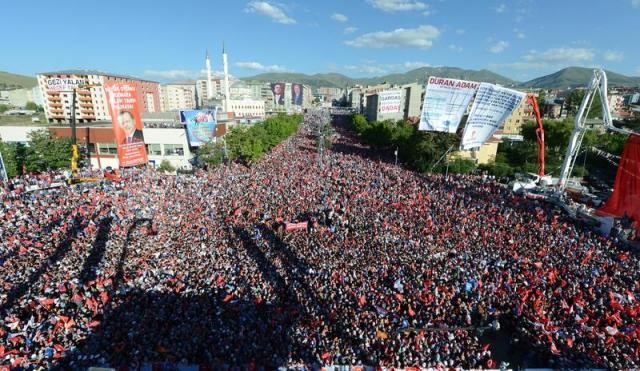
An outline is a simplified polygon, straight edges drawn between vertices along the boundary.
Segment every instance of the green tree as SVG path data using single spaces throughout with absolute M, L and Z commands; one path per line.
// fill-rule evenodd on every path
M 39 107 L 35 102 L 29 101 L 28 101 L 25 106 L 25 108 L 26 110 L 39 111 Z
M 565 101 L 566 109 L 570 115 L 576 115 L 582 102 L 584 98 L 586 93 L 586 89 L 573 89 Z M 589 118 L 602 118 L 602 106 L 600 94 L 596 92 L 594 92 L 592 100 L 590 107 L 587 107 L 588 111 L 587 116 Z
M 467 159 L 457 158 L 449 162 L 449 172 L 456 174 L 467 174 L 472 172 L 476 168 L 476 164 L 473 160 Z
M 156 170 L 160 172 L 173 172 L 177 169 L 167 160 L 165 159 L 163 160 L 162 160 L 159 166 L 158 166 Z
M 196 153 L 199 159 L 203 162 L 210 166 L 217 166 L 223 163 L 225 155 L 224 150 L 224 143 L 219 141 L 217 142 L 210 142 L 198 148 Z
M 14 177 L 18 175 L 19 168 L 17 158 L 17 144 L 11 143 L 0 142 L 0 152 L 2 155 L 6 172 L 8 177 Z
M 1 114 L 9 110 L 11 107 L 5 104 L 0 104 L 0 114 Z
M 41 129 L 28 134 L 29 141 L 28 146 L 25 151 L 25 162 L 28 171 L 44 171 L 48 169 L 61 169 L 70 167 L 71 151 L 71 140 L 68 138 L 56 138 L 46 129 Z
M 354 129 L 358 134 L 362 135 L 366 130 L 370 128 L 369 122 L 367 120 L 364 115 L 360 114 L 354 114 L 352 118 L 352 125 Z

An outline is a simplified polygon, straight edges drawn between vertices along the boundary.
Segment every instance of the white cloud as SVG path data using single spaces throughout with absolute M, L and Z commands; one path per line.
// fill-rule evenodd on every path
M 172 70 L 145 70 L 144 75 L 155 78 L 163 79 L 167 80 L 188 79 L 195 79 L 199 78 L 203 75 L 203 71 L 202 71 L 174 69 Z
M 640 0 L 631 0 L 631 5 L 635 8 L 636 8 L 640 9 Z
M 424 16 L 428 16 L 431 15 L 431 11 L 430 10 L 426 10 L 422 12 L 423 17 Z M 427 6 L 428 8 L 428 5 Z
M 624 55 L 622 52 L 614 51 L 606 51 L 604 54 L 604 59 L 607 61 L 620 61 L 624 59 Z
M 420 61 L 408 61 L 403 64 L 403 67 L 408 70 L 412 70 L 423 67 L 428 67 L 432 66 L 428 63 Z
M 525 39 L 526 37 L 525 33 L 521 30 L 517 28 L 514 28 L 513 31 L 518 39 Z
M 489 51 L 492 53 L 500 53 L 506 49 L 509 45 L 509 43 L 501 40 L 494 44 L 489 48 Z
M 449 47 L 450 50 L 457 52 L 462 52 L 463 50 L 464 49 L 460 46 L 455 44 L 450 44 Z
M 260 63 L 251 61 L 252 62 L 237 62 L 236 65 L 237 67 L 247 69 L 263 72 L 291 72 L 287 68 L 280 66 L 276 65 L 266 66 Z
M 339 22 L 346 22 L 348 19 L 348 17 L 343 14 L 339 13 L 333 13 L 335 14 L 331 15 L 331 19 L 332 19 Z
M 354 32 L 358 30 L 358 28 L 356 27 L 347 27 L 344 29 L 344 33 L 347 34 L 349 34 Z
M 535 62 L 512 62 L 514 63 L 494 64 L 490 65 L 490 67 L 495 69 L 506 68 L 519 70 L 542 69 L 549 67 L 547 63 Z
M 465 34 L 466 30 L 464 29 L 457 29 L 456 32 L 456 34 L 461 35 Z
M 497 11 L 495 12 L 498 13 L 503 13 L 505 12 L 507 8 L 505 4 L 501 4 L 493 10 Z
M 401 28 L 391 31 L 383 31 L 364 34 L 354 39 L 345 42 L 346 45 L 358 48 L 372 48 L 395 47 L 403 46 L 414 47 L 425 49 L 431 48 L 434 40 L 440 36 L 440 31 L 435 27 L 428 25 L 424 25 L 413 29 L 405 29 Z
M 387 73 L 387 69 L 386 69 L 382 66 L 377 66 L 364 64 L 362 65 L 348 65 L 344 66 L 344 69 L 351 71 L 358 72 L 360 72 L 367 75 L 380 75 L 385 74 Z
M 561 48 L 554 48 L 543 51 L 530 50 L 525 54 L 521 56 L 520 60 L 512 63 L 494 64 L 492 68 L 505 68 L 519 70 L 544 69 L 559 68 L 574 65 L 588 66 L 595 56 L 593 49 L 581 48 L 569 48 L 563 47 Z
M 258 13 L 266 16 L 271 19 L 275 22 L 283 24 L 295 24 L 296 22 L 292 17 L 287 16 L 281 8 L 275 5 L 265 1 L 252 1 L 247 4 L 244 12 L 253 13 Z
M 427 4 L 419 1 L 403 0 L 367 0 L 373 7 L 387 12 L 404 11 L 425 10 L 428 8 Z
M 565 63 L 570 63 L 590 61 L 593 60 L 595 54 L 592 49 L 580 48 L 553 48 L 543 52 L 531 51 L 523 56 L 522 59 L 527 62 Z

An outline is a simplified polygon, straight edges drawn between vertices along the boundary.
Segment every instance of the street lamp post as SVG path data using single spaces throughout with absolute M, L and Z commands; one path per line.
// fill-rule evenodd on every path
M 73 88 L 72 92 L 71 111 L 71 120 L 70 124 L 71 128 L 72 155 L 71 160 L 71 170 L 72 174 L 76 174 L 78 170 L 79 150 L 78 151 L 76 128 L 77 127 L 76 120 L 76 109 L 75 107 L 76 103 L 77 89 L 83 89 L 101 86 L 101 84 L 81 84 Z

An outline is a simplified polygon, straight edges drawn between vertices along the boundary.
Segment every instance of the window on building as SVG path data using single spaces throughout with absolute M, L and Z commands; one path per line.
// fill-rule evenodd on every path
M 100 154 L 117 154 L 117 145 L 114 143 L 98 143 L 98 150 Z
M 96 148 L 95 143 L 88 143 L 87 148 L 89 154 L 96 154 Z
M 167 156 L 182 156 L 184 153 L 182 144 L 165 144 L 164 147 L 164 155 Z
M 146 146 L 147 152 L 149 155 L 160 156 L 162 155 L 162 151 L 161 144 L 147 144 Z

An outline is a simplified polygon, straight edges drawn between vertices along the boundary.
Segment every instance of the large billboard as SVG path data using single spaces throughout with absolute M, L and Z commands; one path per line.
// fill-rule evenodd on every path
M 378 94 L 379 102 L 379 113 L 383 114 L 390 113 L 397 113 L 401 111 L 402 92 L 399 90 L 391 90 L 389 91 L 383 91 Z
M 81 85 L 86 85 L 87 83 L 86 79 L 74 78 L 47 78 L 46 81 L 46 91 L 71 91 Z
M 303 85 L 298 83 L 293 83 L 291 89 L 292 105 L 302 106 L 303 102 L 303 97 L 304 89 Z
M 143 125 L 140 117 L 138 97 L 135 84 L 128 82 L 105 81 L 104 87 L 111 116 L 113 128 L 116 140 L 120 167 L 129 167 L 147 163 L 147 155 L 145 147 L 143 132 Z
M 428 80 L 426 88 L 422 111 L 420 119 L 419 130 L 435 131 L 455 133 L 470 102 L 481 83 L 469 81 L 436 77 L 431 76 Z
M 215 138 L 216 120 L 217 109 L 213 109 L 209 110 L 188 110 L 180 111 L 180 119 L 186 128 L 189 142 L 191 146 L 200 146 L 211 141 Z
M 486 142 L 521 103 L 524 99 L 526 95 L 525 93 L 502 87 L 488 83 L 481 83 L 479 87 L 465 127 L 461 143 L 461 148 L 466 150 L 479 147 Z
M 284 100 L 285 90 L 285 83 L 279 82 L 277 83 L 271 83 L 271 89 L 273 94 L 273 98 L 274 106 L 283 106 L 285 102 Z

